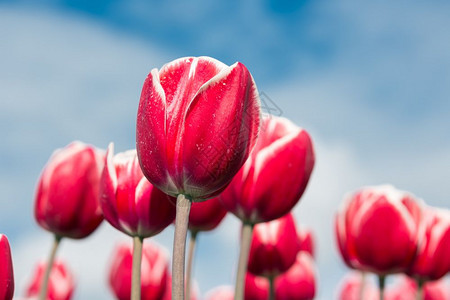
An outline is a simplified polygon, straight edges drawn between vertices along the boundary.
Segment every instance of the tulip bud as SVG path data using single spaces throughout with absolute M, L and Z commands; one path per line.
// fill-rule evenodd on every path
M 340 285 L 337 298 L 339 300 L 376 300 L 380 299 L 379 292 L 378 288 L 370 281 L 363 276 L 361 272 L 352 272 L 344 277 Z
M 439 209 L 428 207 L 423 211 L 425 211 L 422 230 L 420 234 L 418 252 L 413 264 L 409 270 L 408 274 L 422 281 L 435 280 L 439 279 L 450 271 L 450 211 L 446 209 Z
M 196 232 L 201 231 L 208 231 L 212 230 L 218 226 L 225 216 L 227 212 L 223 207 L 218 198 L 217 197 L 207 201 L 201 202 L 193 203 L 190 210 L 189 219 L 189 230 Z
M 245 294 L 244 299 L 247 300 L 259 300 L 268 299 L 269 295 L 269 283 L 268 279 L 263 277 L 257 276 L 254 275 L 249 272 L 247 272 L 245 278 Z
M 84 238 L 93 232 L 99 225 L 103 219 L 99 201 L 99 182 L 104 157 L 102 152 L 92 147 L 79 142 L 74 142 L 64 148 L 55 151 L 48 162 L 39 178 L 35 200 L 35 207 L 34 211 L 36 220 L 40 226 L 60 237 L 67 237 L 77 239 Z
M 244 222 L 252 224 L 270 221 L 279 218 L 289 212 L 299 200 L 303 193 L 309 180 L 314 164 L 314 153 L 312 143 L 308 133 L 286 119 L 272 116 L 264 119 L 260 135 L 254 150 L 249 158 L 230 184 L 221 195 L 220 198 L 226 209 L 234 214 Z
M 336 219 L 336 231 L 339 248 L 345 261 L 352 267 L 373 272 L 382 275 L 405 271 L 412 262 L 415 257 L 418 241 L 419 224 L 421 217 L 421 204 L 410 194 L 397 190 L 390 185 L 365 188 L 349 197 L 341 208 Z
M 60 261 L 55 261 L 52 266 L 52 268 L 49 279 L 47 294 L 46 299 L 49 300 L 69 300 L 72 298 L 75 287 L 74 278 L 70 271 L 64 263 Z M 26 291 L 26 297 L 37 297 L 40 291 L 43 278 L 47 265 L 46 263 L 42 262 L 37 265 L 31 281 L 30 282 Z
M 299 251 L 303 251 L 308 253 L 313 257 L 314 257 L 315 249 L 315 245 L 313 232 L 309 229 L 304 228 L 300 226 L 297 231 L 298 231 L 298 235 L 300 246 Z
M 110 144 L 106 156 L 106 161 L 102 176 L 100 185 L 101 205 L 105 219 L 113 226 L 124 233 L 133 236 L 137 236 L 144 238 L 156 235 L 172 223 L 175 217 L 175 210 L 174 199 L 153 186 L 143 175 L 137 158 L 136 151 L 132 150 L 114 155 L 113 144 Z
M 189 57 L 178 59 L 167 64 L 159 70 L 153 69 L 144 82 L 137 115 L 136 146 L 140 163 L 144 174 L 152 184 L 171 196 L 183 194 L 194 201 L 200 201 L 217 196 L 229 183 L 245 161 L 254 145 L 258 132 L 260 120 L 260 104 L 257 89 L 252 77 L 246 67 L 240 63 L 229 66 L 209 57 Z
M 205 298 L 207 300 L 234 300 L 234 292 L 233 287 L 229 286 L 219 286 L 207 292 Z
M 251 245 L 248 264 L 248 271 L 258 276 L 271 277 L 275 277 L 289 269 L 295 261 L 300 246 L 294 220 L 292 214 L 288 214 L 271 222 L 257 224 L 254 228 Z
M 286 299 L 307 300 L 315 298 L 316 288 L 316 280 L 314 262 L 312 256 L 306 252 L 299 252 L 295 262 L 286 272 L 278 277 L 275 282 L 276 299 Z
M 164 250 L 154 243 L 144 243 L 142 252 L 141 275 L 141 299 L 149 299 L 160 300 L 164 299 L 169 277 L 169 257 L 165 250 Z M 109 273 L 109 285 L 117 299 L 122 300 L 129 300 L 131 291 L 132 261 L 132 248 L 131 244 L 125 243 L 118 246 L 115 251 Z
M 11 300 L 13 296 L 14 292 L 14 280 L 13 267 L 10 246 L 8 240 L 6 236 L 0 233 L 0 300 Z

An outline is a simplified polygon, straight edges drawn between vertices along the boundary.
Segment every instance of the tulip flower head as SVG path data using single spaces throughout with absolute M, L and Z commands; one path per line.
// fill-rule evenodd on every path
M 313 233 L 310 229 L 305 228 L 302 226 L 300 226 L 297 231 L 298 231 L 298 235 L 300 246 L 299 251 L 303 251 L 308 253 L 313 257 L 314 257 L 315 251 L 315 241 Z
M 66 147 L 55 151 L 45 167 L 39 179 L 35 199 L 34 215 L 40 226 L 60 237 L 67 237 L 77 239 L 83 238 L 91 234 L 99 225 L 103 219 L 99 201 L 99 182 L 104 159 L 103 152 L 80 142 L 74 142 Z
M 402 276 L 393 286 L 387 289 L 386 293 L 385 300 L 397 300 L 416 299 L 418 290 L 416 281 L 406 276 Z M 442 279 L 434 281 L 426 282 L 423 287 L 423 300 L 446 300 L 450 299 L 450 291 L 449 284 L 448 280 Z
M 6 236 L 0 233 L 0 300 L 11 300 L 13 296 L 14 292 L 14 279 L 12 259 L 10 246 L 8 240 Z
M 418 252 L 413 264 L 408 271 L 408 274 L 422 281 L 436 280 L 442 277 L 450 271 L 450 211 L 447 209 L 440 209 L 427 207 L 424 211 L 423 229 L 420 234 Z
M 153 236 L 160 232 L 173 222 L 175 215 L 175 210 L 174 199 L 170 197 L 152 185 L 143 175 L 137 158 L 136 151 L 132 150 L 114 155 L 113 144 L 110 144 L 106 155 L 106 161 L 101 180 L 100 188 L 101 200 L 101 205 L 105 219 L 113 226 L 117 229 L 131 236 L 138 236 L 142 238 Z
M 220 202 L 217 197 L 207 201 L 201 202 L 197 202 L 192 204 L 189 216 L 189 230 L 196 232 L 203 231 L 208 231 L 212 230 L 218 226 L 225 216 L 227 212 Z
M 396 189 L 388 185 L 365 188 L 355 193 L 347 198 L 337 215 L 335 225 L 337 240 L 340 251 L 345 262 L 350 266 L 357 269 L 370 271 L 382 275 L 405 271 L 415 258 L 418 242 L 419 227 L 421 216 L 421 204 L 413 195 Z
M 373 284 L 373 282 L 364 277 L 361 272 L 351 272 L 345 276 L 341 283 L 338 291 L 337 300 L 360 300 L 362 299 L 367 300 L 376 300 L 380 299 L 378 287 Z
M 248 271 L 258 276 L 271 277 L 275 277 L 289 269 L 294 263 L 296 259 L 298 251 L 300 247 L 294 219 L 291 213 L 285 216 L 270 222 L 257 224 L 254 229 L 252 239 L 248 264 Z
M 261 132 L 254 150 L 249 158 L 230 184 L 221 195 L 220 198 L 225 207 L 243 221 L 252 224 L 270 221 L 279 218 L 289 212 L 299 200 L 303 193 L 309 180 L 314 164 L 314 153 L 311 139 L 306 131 L 296 126 L 286 119 L 272 116 L 263 119 Z
M 268 299 L 269 295 L 269 283 L 268 279 L 264 277 L 256 276 L 249 272 L 247 272 L 245 276 L 245 292 L 244 299 L 247 300 L 257 300 Z
M 55 261 L 52 266 L 52 268 L 49 279 L 49 282 L 46 300 L 68 300 L 72 299 L 73 294 L 75 287 L 75 283 L 74 278 L 71 272 L 65 264 L 61 261 Z M 32 297 L 37 297 L 40 291 L 43 277 L 47 266 L 47 263 L 42 262 L 37 265 L 31 281 L 30 282 L 26 291 L 26 296 L 31 298 Z
M 165 250 L 154 243 L 144 243 L 142 253 L 141 276 L 141 298 L 146 299 L 163 300 L 166 292 L 169 278 L 169 257 Z M 109 273 L 109 285 L 117 299 L 122 300 L 130 300 L 132 268 L 132 248 L 131 244 L 125 243 L 119 245 L 115 251 Z
M 314 262 L 312 256 L 308 253 L 303 251 L 298 253 L 295 263 L 284 273 L 277 278 L 275 282 L 276 294 L 276 299 L 288 299 L 305 300 L 314 299 L 316 292 L 316 279 Z
M 144 82 L 137 115 L 136 146 L 140 163 L 144 174 L 152 184 L 171 196 L 182 194 L 194 201 L 201 201 L 217 196 L 228 184 L 247 158 L 255 143 L 259 128 L 260 118 L 260 102 L 256 86 L 251 75 L 245 66 L 239 62 L 229 66 L 209 57 L 187 57 L 175 60 L 165 65 L 159 70 L 153 69 Z

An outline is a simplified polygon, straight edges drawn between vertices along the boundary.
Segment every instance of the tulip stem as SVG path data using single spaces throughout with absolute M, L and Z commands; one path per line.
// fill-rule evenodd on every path
M 131 300 L 141 300 L 141 264 L 142 256 L 143 238 L 134 235 L 133 240 L 133 254 L 132 267 L 131 290 Z
M 191 206 L 191 200 L 184 195 L 180 193 L 177 198 L 176 207 L 176 212 L 175 229 L 173 249 L 172 276 L 173 276 L 172 287 L 172 300 L 184 300 L 184 278 L 185 256 L 185 249 L 187 232 L 188 228 L 189 214 Z
M 424 298 L 424 288 L 423 290 L 424 281 L 420 279 L 417 279 L 417 290 L 416 299 L 419 300 L 423 300 Z
M 380 300 L 384 300 L 384 293 L 385 283 L 386 275 L 380 275 L 378 276 L 379 282 L 380 298 Z
M 270 276 L 269 278 L 268 276 L 269 284 L 269 300 L 275 300 L 275 278 L 274 276 Z
M 196 244 L 196 240 L 198 232 L 196 231 L 191 230 L 191 234 L 189 244 L 186 273 L 186 299 L 190 299 L 191 281 L 192 274 L 193 268 L 193 262 Z
M 52 268 L 56 255 L 56 253 L 62 237 L 55 235 L 54 240 L 50 254 L 45 271 L 44 276 L 41 283 L 39 296 L 39 300 L 46 300 L 47 296 L 48 286 L 50 276 Z
M 366 272 L 362 271 L 361 274 L 361 282 L 360 286 L 359 295 L 358 299 L 361 300 L 363 300 L 365 286 L 366 276 Z
M 246 271 L 247 271 L 248 261 L 251 243 L 252 238 L 252 234 L 254 225 L 250 223 L 243 222 L 242 228 L 241 239 L 240 251 L 238 267 L 236 279 L 235 292 L 235 300 L 244 300 L 245 279 Z

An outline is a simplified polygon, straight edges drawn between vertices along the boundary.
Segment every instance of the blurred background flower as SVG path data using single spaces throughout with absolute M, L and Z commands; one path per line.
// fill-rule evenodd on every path
M 135 120 L 142 84 L 150 70 L 180 56 L 193 55 L 208 55 L 230 64 L 240 60 L 251 70 L 262 96 L 264 111 L 288 118 L 308 131 L 314 139 L 317 162 L 308 188 L 294 211 L 297 223 L 307 224 L 317 236 L 318 299 L 332 299 L 334 288 L 347 271 L 334 246 L 333 231 L 333 216 L 345 192 L 361 186 L 390 182 L 401 189 L 411 191 L 432 206 L 449 207 L 450 141 L 448 135 L 450 124 L 450 49 L 450 4 L 444 1 L 413 2 L 409 1 L 361 3 L 354 0 L 331 3 L 323 1 L 225 1 L 218 3 L 203 1 L 171 1 L 117 0 L 83 1 L 68 0 L 22 1 L 0 0 L 0 133 L 3 138 L 0 150 L 0 231 L 8 236 L 13 253 L 17 290 L 23 291 L 29 274 L 36 261 L 46 258 L 51 236 L 40 230 L 33 220 L 33 196 L 39 173 L 52 152 L 74 140 L 82 140 L 105 149 L 109 141 L 114 141 L 118 152 L 135 147 Z M 58 256 L 67 261 L 78 276 L 76 297 L 80 299 L 108 299 L 112 297 L 106 284 L 108 254 L 117 242 L 126 238 L 103 223 L 93 235 L 78 243 L 69 240 L 61 246 Z M 194 274 L 202 293 L 220 285 L 232 283 L 238 254 L 239 222 L 230 214 L 216 232 L 204 234 Z M 155 239 L 170 250 L 173 231 L 171 226 Z

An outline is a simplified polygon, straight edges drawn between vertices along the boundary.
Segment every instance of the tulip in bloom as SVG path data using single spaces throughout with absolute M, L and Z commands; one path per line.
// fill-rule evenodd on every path
M 247 158 L 254 145 L 258 132 L 260 120 L 260 104 L 257 89 L 252 76 L 244 65 L 239 63 L 229 66 L 209 57 L 185 57 L 168 63 L 159 70 L 153 69 L 144 82 L 138 110 L 136 134 L 136 147 L 143 172 L 150 182 L 169 195 L 174 196 L 182 194 L 195 202 L 211 198 L 218 195 L 228 184 Z
M 64 148 L 55 151 L 45 167 L 39 179 L 36 193 L 34 213 L 36 219 L 40 226 L 60 237 L 67 237 L 77 239 L 83 238 L 91 234 L 99 225 L 103 219 L 99 201 L 99 183 L 104 157 L 102 152 L 92 147 L 79 142 L 74 142 Z
M 257 276 L 254 275 L 249 272 L 247 272 L 245 276 L 245 294 L 244 299 L 247 300 L 264 300 L 268 299 L 269 295 L 269 283 L 268 279 L 263 277 Z
M 288 271 L 278 277 L 275 282 L 275 287 L 276 299 L 281 300 L 287 300 L 291 299 L 302 300 L 307 300 L 315 298 L 316 288 L 316 280 L 314 262 L 312 256 L 306 252 L 299 252 L 293 266 L 291 266 Z
M 314 258 L 315 248 L 314 236 L 312 231 L 301 226 L 299 227 L 297 231 L 298 231 L 298 235 L 300 246 L 299 251 L 303 251 L 309 253 Z
M 286 271 L 294 264 L 300 246 L 297 233 L 294 219 L 291 213 L 271 222 L 257 224 L 254 228 L 249 257 L 248 270 L 253 274 L 270 278 L 273 278 Z
M 361 272 L 352 272 L 344 277 L 340 285 L 337 297 L 338 300 L 379 300 L 379 292 L 377 287 L 370 281 L 365 278 L 364 277 Z
M 400 191 L 388 185 L 365 188 L 348 197 L 338 213 L 336 219 L 336 232 L 339 248 L 344 259 L 352 268 L 371 271 L 383 276 L 392 273 L 405 271 L 415 258 L 418 242 L 419 227 L 421 216 L 421 206 L 414 196 L 408 193 Z
M 174 199 L 153 186 L 143 175 L 137 158 L 136 151 L 132 150 L 114 155 L 113 144 L 110 144 L 106 155 L 106 162 L 101 179 L 100 189 L 101 197 L 101 205 L 105 219 L 113 226 L 117 229 L 131 236 L 136 236 L 144 238 L 156 235 L 172 223 L 175 217 L 175 210 Z
M 407 273 L 421 281 L 437 280 L 442 277 L 450 271 L 450 211 L 446 209 L 440 209 L 427 207 L 424 214 L 423 227 L 419 239 L 419 243 L 418 252 L 413 264 Z
M 158 300 L 164 299 L 170 274 L 169 271 L 169 258 L 167 253 L 159 246 L 153 243 L 144 243 L 142 253 L 141 276 L 141 299 Z M 132 261 L 132 249 L 131 244 L 125 243 L 118 246 L 115 251 L 109 273 L 109 285 L 117 299 L 122 300 L 126 300 L 130 299 L 131 287 Z
M 309 134 L 286 119 L 272 116 L 264 119 L 260 135 L 254 150 L 249 158 L 228 187 L 220 196 L 222 202 L 227 209 L 243 221 L 252 224 L 269 221 L 279 218 L 289 212 L 299 200 L 303 193 L 309 180 L 314 164 L 314 153 L 312 143 Z
M 225 216 L 227 212 L 220 202 L 217 197 L 206 201 L 192 204 L 189 216 L 189 228 L 192 232 L 207 231 L 212 230 L 218 226 Z
M 61 261 L 55 261 L 52 266 L 52 269 L 50 274 L 46 300 L 69 300 L 72 298 L 75 287 L 74 277 L 70 271 L 65 264 Z M 42 262 L 38 264 L 31 281 L 30 282 L 26 291 L 26 296 L 31 298 L 32 297 L 37 297 L 40 291 L 42 282 L 47 265 L 46 263 Z
M 14 292 L 14 280 L 13 267 L 10 246 L 8 240 L 6 236 L 0 233 L 0 300 L 11 300 L 13 296 Z

